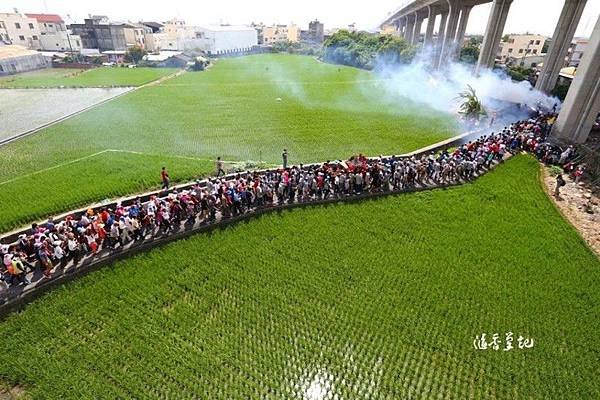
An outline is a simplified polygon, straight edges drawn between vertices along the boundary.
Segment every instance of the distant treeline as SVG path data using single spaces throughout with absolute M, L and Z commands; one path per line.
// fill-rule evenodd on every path
M 418 47 L 409 45 L 407 41 L 402 38 L 390 35 L 375 34 L 366 32 L 352 32 L 344 30 L 340 30 L 325 41 L 323 49 L 323 60 L 327 62 L 340 64 L 367 69 L 373 69 L 379 64 L 399 64 L 410 63 L 415 56 Z

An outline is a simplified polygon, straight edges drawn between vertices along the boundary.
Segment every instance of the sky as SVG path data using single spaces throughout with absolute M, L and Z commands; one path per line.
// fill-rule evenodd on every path
M 100 1 L 72 0 L 1 0 L 0 12 L 10 12 L 16 7 L 22 13 L 58 13 L 68 22 L 67 15 L 76 21 L 81 21 L 89 14 L 106 15 L 114 20 L 127 21 L 151 20 L 162 21 L 175 17 L 183 19 L 190 25 L 215 24 L 223 23 L 234 24 L 247 24 L 252 22 L 277 23 L 295 23 L 305 28 L 311 20 L 318 19 L 325 24 L 325 28 L 346 27 L 354 22 L 359 29 L 372 30 L 391 12 L 395 10 L 408 0 L 373 0 L 369 1 L 345 0 L 305 0 L 292 2 L 277 0 L 230 0 L 208 1 L 177 0 L 161 1 L 133 0 L 104 0 Z M 552 35 L 565 0 L 514 0 L 510 12 L 504 33 L 535 33 L 548 36 Z M 590 36 L 600 12 L 600 0 L 588 0 L 575 36 Z M 473 34 L 480 34 L 484 32 L 491 5 L 487 4 L 473 8 L 466 33 Z

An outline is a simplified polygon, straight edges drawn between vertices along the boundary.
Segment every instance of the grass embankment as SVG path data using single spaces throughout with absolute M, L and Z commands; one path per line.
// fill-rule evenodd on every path
M 23 176 L 108 149 L 133 151 L 151 155 L 162 155 L 168 169 L 182 178 L 195 176 L 207 171 L 200 168 L 193 174 L 187 173 L 189 161 L 176 156 L 182 156 L 213 160 L 218 156 L 231 161 L 257 160 L 279 164 L 282 148 L 289 149 L 291 163 L 314 162 L 347 157 L 360 152 L 371 155 L 408 152 L 447 138 L 457 133 L 457 127 L 453 117 L 415 104 L 400 94 L 394 97 L 383 96 L 381 86 L 386 84 L 370 72 L 320 63 L 309 57 L 282 55 L 263 55 L 220 61 L 207 71 L 187 74 L 152 87 L 147 87 L 107 103 L 36 134 L 0 148 L 0 157 L 4 162 L 0 174 L 0 181 L 15 180 L 11 184 L 0 186 L 0 198 L 19 198 L 15 209 L 0 208 L 0 231 L 17 226 L 31 217 L 57 211 L 67 211 L 71 207 L 108 196 L 114 189 L 109 185 L 102 185 L 107 169 L 93 167 L 96 160 L 86 159 L 73 164 L 67 169 L 62 168 L 27 178 L 26 183 L 53 191 L 64 186 L 68 178 L 71 190 L 59 190 L 52 195 L 61 206 L 44 208 L 45 201 L 20 194 L 21 187 L 16 183 Z M 120 193 L 131 192 L 157 184 L 143 176 L 137 177 L 138 169 L 122 168 L 117 163 L 107 171 L 114 180 L 122 179 Z M 80 176 L 72 175 L 77 168 L 89 172 Z M 27 211 L 30 207 L 39 210 L 34 213 Z M 123 160 L 129 156 L 124 154 L 118 157 Z
M 159 68 L 137 68 L 100 67 L 88 70 L 57 68 L 50 68 L 2 77 L 0 77 L 0 88 L 31 88 L 86 87 L 140 86 L 170 74 L 177 72 L 177 69 Z
M 7 383 L 23 385 L 32 398 L 292 398 L 358 399 L 442 398 L 533 398 L 588 399 L 600 397 L 600 383 L 597 379 L 599 338 L 600 264 L 571 226 L 562 219 L 539 185 L 537 160 L 520 155 L 471 185 L 357 203 L 301 209 L 264 216 L 223 230 L 174 243 L 91 274 L 41 298 L 0 324 L 0 334 L 7 350 L 0 353 L 0 375 Z M 508 331 L 518 335 L 535 339 L 533 349 L 477 351 L 472 347 L 475 335 L 500 333 L 502 340 Z

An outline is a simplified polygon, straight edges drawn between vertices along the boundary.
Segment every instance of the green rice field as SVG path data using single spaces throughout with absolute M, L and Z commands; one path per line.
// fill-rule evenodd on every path
M 538 182 L 538 161 L 528 156 L 517 156 L 473 183 L 451 189 L 392 196 L 360 203 L 310 207 L 266 215 L 234 226 L 173 243 L 90 274 L 41 297 L 0 324 L 4 347 L 0 355 L 0 378 L 7 387 L 16 387 L 32 398 L 97 399 L 129 398 L 274 399 L 600 399 L 599 363 L 600 295 L 600 262 L 551 203 Z M 476 350 L 472 344 L 477 335 L 498 333 L 503 341 L 507 332 L 515 333 L 513 350 Z M 518 348 L 517 336 L 534 339 L 533 348 Z
M 172 161 L 176 161 L 179 168 L 170 174 L 172 185 L 194 178 L 204 177 L 208 171 L 212 170 L 214 164 L 211 160 L 195 159 L 185 159 L 174 157 L 108 151 L 93 155 L 79 162 L 62 164 L 52 169 L 0 183 L 0 197 L 4 210 L 0 212 L 5 217 L 3 221 L 14 221 L 17 226 L 24 225 L 33 220 L 38 220 L 49 214 L 57 214 L 77 206 L 83 206 L 109 198 L 121 197 L 134 192 L 140 192 L 149 187 L 156 187 L 161 167 Z M 44 185 L 39 183 L 58 175 L 64 178 L 54 184 L 51 191 Z M 24 201 L 24 199 L 38 199 L 38 201 Z M 123 176 L 121 171 L 131 172 Z M 102 172 L 102 177 L 98 178 L 98 172 Z M 74 182 L 85 182 L 79 186 Z M 70 193 L 67 198 L 63 193 Z
M 47 88 L 66 87 L 101 87 L 124 86 L 139 86 L 153 81 L 170 74 L 176 73 L 177 69 L 159 68 L 137 68 L 99 67 L 87 70 L 63 68 L 51 68 L 12 75 L 0 77 L 0 88 L 36 88 L 43 87 Z
M 455 118 L 414 103 L 401 92 L 395 96 L 383 95 L 385 82 L 369 72 L 347 67 L 323 64 L 310 57 L 283 55 L 261 55 L 219 61 L 205 72 L 192 72 L 127 94 L 33 135 L 0 147 L 0 204 L 11 204 L 0 208 L 0 232 L 17 227 L 31 220 L 111 196 L 154 188 L 159 185 L 159 172 L 140 165 L 140 155 L 152 158 L 153 166 L 162 163 L 180 180 L 191 179 L 212 172 L 215 158 L 219 156 L 228 161 L 260 161 L 279 165 L 282 148 L 289 149 L 291 163 L 314 162 L 343 158 L 359 153 L 370 155 L 395 154 L 412 151 L 460 133 Z M 91 73 L 143 73 L 143 69 L 127 70 L 104 68 L 85 72 L 72 80 L 81 79 Z M 37 187 L 24 193 L 46 191 L 44 197 L 23 195 L 23 186 Z M 196 168 L 191 167 L 190 159 L 199 159 Z M 108 182 L 120 182 L 116 191 Z M 116 151 L 122 152 L 117 157 L 107 158 Z M 106 163 L 106 168 L 95 168 L 98 163 Z

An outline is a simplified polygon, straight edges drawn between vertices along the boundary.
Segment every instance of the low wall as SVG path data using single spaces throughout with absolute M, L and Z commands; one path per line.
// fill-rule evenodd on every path
M 61 68 L 82 69 L 91 69 L 100 67 L 102 65 L 87 63 L 62 63 L 52 62 L 52 67 L 55 68 Z

